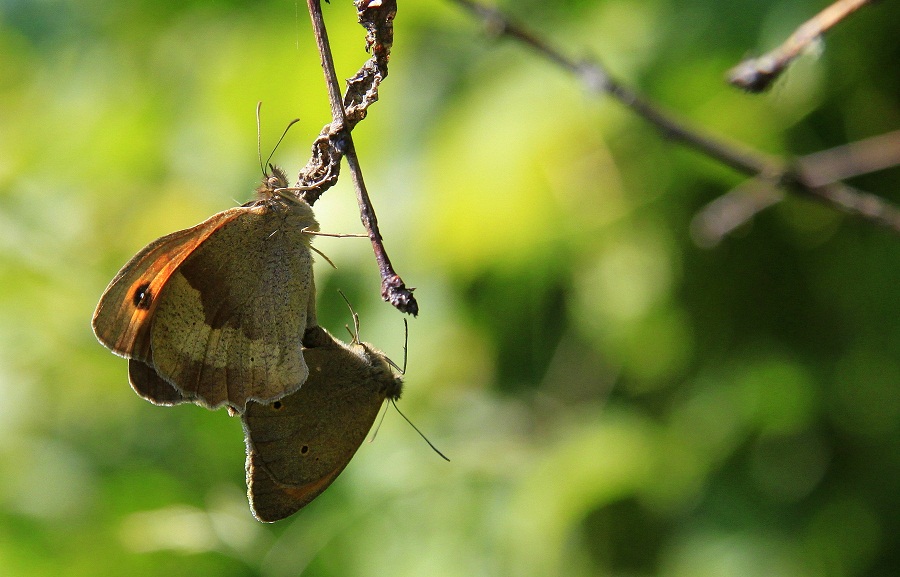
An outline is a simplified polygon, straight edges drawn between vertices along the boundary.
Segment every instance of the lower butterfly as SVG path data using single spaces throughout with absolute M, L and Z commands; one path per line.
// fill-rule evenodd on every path
M 335 339 L 319 327 L 318 346 L 303 349 L 310 375 L 299 390 L 273 403 L 261 404 L 251 401 L 242 417 L 247 451 L 246 469 L 249 499 L 253 513 L 260 521 L 273 522 L 291 515 L 309 503 L 325 490 L 345 468 L 370 430 L 384 401 L 398 399 L 402 391 L 402 381 L 384 354 L 369 344 L 356 341 L 348 345 Z

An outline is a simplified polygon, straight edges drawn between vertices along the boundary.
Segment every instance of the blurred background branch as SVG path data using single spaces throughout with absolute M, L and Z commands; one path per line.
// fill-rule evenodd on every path
M 796 172 L 803 175 L 806 187 L 819 191 L 819 195 L 831 195 L 838 204 L 854 204 L 858 213 L 868 213 L 873 220 L 890 219 L 894 217 L 882 213 L 888 205 L 875 196 L 851 188 L 840 181 L 900 165 L 900 130 L 802 156 L 794 162 Z M 692 233 L 699 246 L 715 246 L 729 234 L 752 219 L 759 212 L 783 200 L 783 193 L 779 188 L 779 182 L 759 177 L 746 181 L 701 209 L 692 222 Z
M 873 3 L 873 0 L 838 0 L 802 25 L 779 46 L 763 56 L 745 59 L 730 70 L 727 74 L 728 82 L 750 92 L 764 92 L 779 77 L 796 58 L 805 53 L 815 51 L 825 33 L 859 8 Z
M 900 209 L 885 199 L 838 182 L 817 183 L 823 179 L 813 174 L 808 163 L 801 170 L 791 160 L 776 157 L 735 142 L 726 141 L 723 137 L 709 134 L 666 111 L 613 78 L 597 60 L 576 60 L 567 56 L 536 33 L 513 21 L 500 10 L 469 0 L 453 0 L 483 21 L 491 33 L 510 37 L 524 43 L 549 60 L 580 78 L 586 87 L 595 94 L 611 96 L 653 125 L 665 139 L 680 143 L 747 175 L 788 191 L 799 193 L 869 222 L 889 229 L 900 235 Z M 752 206 L 752 210 L 727 210 L 731 217 L 750 218 L 759 211 L 778 202 L 781 197 L 772 193 L 765 202 L 748 202 L 745 208 Z M 728 222 L 712 227 L 720 231 L 731 230 L 738 224 L 729 218 Z M 707 222 L 715 215 L 720 216 L 723 212 L 717 210 L 704 215 L 703 220 Z M 890 167 L 900 162 L 900 155 L 888 156 Z M 733 205 L 734 199 L 743 195 L 729 195 L 724 204 Z M 884 161 L 887 156 L 881 154 L 880 160 Z

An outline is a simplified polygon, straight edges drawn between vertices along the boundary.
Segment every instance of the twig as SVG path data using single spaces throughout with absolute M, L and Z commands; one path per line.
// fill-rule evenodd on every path
M 860 211 L 873 210 L 877 211 L 882 204 L 877 198 L 873 203 L 869 194 L 851 189 L 839 181 L 895 166 L 900 164 L 900 130 L 803 156 L 796 160 L 795 165 L 798 172 L 804 175 L 806 184 L 814 188 L 825 188 L 825 194 L 847 194 L 849 188 L 850 198 L 860 204 Z M 691 225 L 693 239 L 701 246 L 714 246 L 734 230 L 753 218 L 756 214 L 782 200 L 785 196 L 777 187 L 777 183 L 757 178 L 747 181 L 707 205 L 698 212 Z
M 783 44 L 761 57 L 746 59 L 731 69 L 727 74 L 728 82 L 749 92 L 759 93 L 765 91 L 782 73 L 792 61 L 815 45 L 821 38 L 824 33 L 858 9 L 873 2 L 873 0 L 838 0 L 800 26 Z
M 367 192 L 351 135 L 352 126 L 365 117 L 365 108 L 377 98 L 377 82 L 373 84 L 374 99 L 361 98 L 365 106 L 346 111 L 342 99 L 319 0 L 307 0 L 308 7 L 324 73 L 332 111 L 332 123 L 322 131 L 328 134 L 327 143 L 330 149 L 346 155 L 357 196 L 361 220 L 370 238 L 382 278 L 382 298 L 402 312 L 418 315 L 418 306 L 412 292 L 394 270 L 384 247 L 374 210 Z M 396 9 L 396 0 L 357 0 L 356 5 L 360 15 L 360 22 L 368 27 L 367 48 L 373 49 L 374 55 L 363 68 L 361 76 L 368 76 L 367 71 L 374 71 L 374 75 L 383 78 L 387 73 L 386 66 L 392 38 L 392 22 Z M 360 74 L 349 82 L 348 99 L 353 100 L 359 93 L 359 87 L 370 85 L 362 79 L 354 85 Z M 300 177 L 308 176 L 303 172 Z M 334 169 L 335 179 L 338 173 Z M 315 201 L 319 194 L 310 201 Z M 386 36 L 384 40 L 378 38 Z
M 797 160 L 796 164 L 799 170 L 805 175 L 806 181 L 810 186 L 822 186 L 858 176 L 897 166 L 900 162 L 900 129 L 873 137 L 807 155 Z
M 596 61 L 577 61 L 563 54 L 533 33 L 514 23 L 500 11 L 469 0 L 452 0 L 483 20 L 490 31 L 515 38 L 534 49 L 541 55 L 580 78 L 591 92 L 601 95 L 610 95 L 654 126 L 663 136 L 696 150 L 744 174 L 814 199 L 873 223 L 884 226 L 900 234 L 900 210 L 889 202 L 870 194 L 861 192 L 837 182 L 824 184 L 811 183 L 803 166 L 721 138 L 703 133 L 663 110 L 617 81 Z
M 723 239 L 763 210 L 781 201 L 785 195 L 771 182 L 755 177 L 742 183 L 727 193 L 715 199 L 698 212 L 691 221 L 691 236 L 697 245 L 704 248 L 711 248 L 719 244 Z
M 580 78 L 588 89 L 598 94 L 609 94 L 650 122 L 667 138 L 692 147 L 744 173 L 755 174 L 773 170 L 775 160 L 755 151 L 740 148 L 738 144 L 731 144 L 699 133 L 671 115 L 667 114 L 620 83 L 616 82 L 597 61 L 578 61 L 570 58 L 533 33 L 514 23 L 498 10 L 469 0 L 452 0 L 481 18 L 491 32 L 512 37 L 535 49 L 538 53 Z
M 344 99 L 345 124 L 333 123 L 326 124 L 313 144 L 311 158 L 298 175 L 298 187 L 306 186 L 311 188 L 302 197 L 311 205 L 329 188 L 337 182 L 341 160 L 346 152 L 343 148 L 342 130 L 352 131 L 356 124 L 365 118 L 368 108 L 378 100 L 378 87 L 387 74 L 387 65 L 393 37 L 392 23 L 396 10 L 396 0 L 357 0 L 358 20 L 367 29 L 366 48 L 374 54 L 347 83 Z

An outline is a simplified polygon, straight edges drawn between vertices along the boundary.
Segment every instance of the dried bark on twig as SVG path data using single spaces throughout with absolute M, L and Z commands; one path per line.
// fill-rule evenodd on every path
M 298 187 L 313 187 L 303 193 L 304 199 L 311 205 L 338 180 L 341 159 L 346 156 L 360 208 L 361 220 L 371 241 L 382 279 L 382 298 L 402 312 L 418 315 L 418 306 L 412 292 L 394 270 L 384 247 L 375 212 L 367 192 L 351 134 L 352 129 L 366 116 L 368 107 L 378 100 L 378 86 L 387 75 L 387 66 L 393 39 L 393 21 L 397 7 L 396 0 L 356 0 L 359 22 L 367 29 L 366 48 L 373 55 L 347 83 L 347 89 L 342 99 L 319 0 L 307 0 L 315 37 L 325 75 L 333 120 L 323 128 L 313 145 L 311 159 L 298 175 Z

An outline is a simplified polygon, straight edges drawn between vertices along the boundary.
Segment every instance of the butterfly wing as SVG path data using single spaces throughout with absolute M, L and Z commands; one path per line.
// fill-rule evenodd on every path
M 100 342 L 115 353 L 130 358 L 135 358 L 146 362 L 150 361 L 150 321 L 159 301 L 158 296 L 174 271 L 211 235 L 222 226 L 235 218 L 244 211 L 243 206 L 215 214 L 196 226 L 166 235 L 149 244 L 124 265 L 105 290 L 95 311 L 92 322 L 94 333 Z
M 261 521 L 272 522 L 289 516 L 307 504 L 327 488 L 347 465 L 371 428 L 385 398 L 397 398 L 400 393 L 400 381 L 391 374 L 389 368 L 375 367 L 362 350 L 342 346 L 305 349 L 306 361 L 310 368 L 310 376 L 301 389 L 273 404 L 265 405 L 250 403 L 242 418 L 247 444 L 247 473 L 248 493 L 254 515 Z
M 135 359 L 129 359 L 128 365 L 129 373 L 129 381 L 134 391 L 140 396 L 156 405 L 169 406 L 187 402 L 191 400 L 172 385 L 161 377 L 152 366 Z
M 140 396 L 166 405 L 178 400 L 159 381 L 169 382 L 181 397 L 212 409 L 227 404 L 241 413 L 248 399 L 270 402 L 295 390 L 306 380 L 307 372 L 298 336 L 304 334 L 314 301 L 308 228 L 318 228 L 307 204 L 275 200 L 227 210 L 192 228 L 165 236 L 142 250 L 120 272 L 103 295 L 93 321 L 97 337 L 113 351 L 145 364 L 129 367 L 131 383 Z
M 315 225 L 311 210 L 299 211 L 293 205 L 267 204 L 251 208 L 223 225 L 205 240 L 171 275 L 162 292 L 151 325 L 152 363 L 157 373 L 199 404 L 212 408 L 227 404 L 241 413 L 248 400 L 270 402 L 298 389 L 307 378 L 308 371 L 304 360 L 299 336 L 304 334 L 314 294 L 309 236 L 303 229 Z

